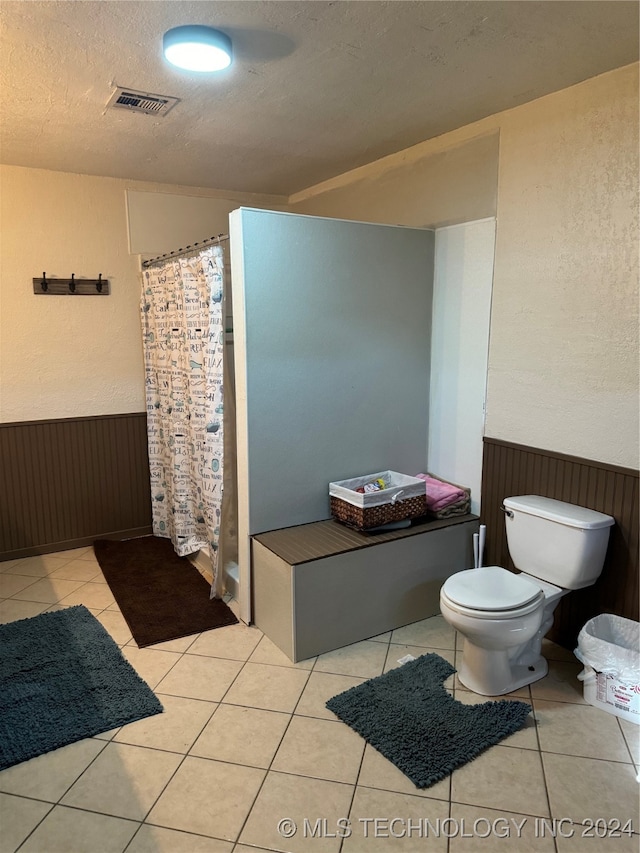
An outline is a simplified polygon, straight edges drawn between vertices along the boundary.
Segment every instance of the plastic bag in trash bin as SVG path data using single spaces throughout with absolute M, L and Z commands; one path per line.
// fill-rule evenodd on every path
M 640 683 L 640 623 L 619 616 L 608 614 L 602 614 L 587 621 L 578 636 L 578 646 L 573 653 L 584 664 L 592 667 L 595 671 L 614 676 L 625 682 L 636 684 Z

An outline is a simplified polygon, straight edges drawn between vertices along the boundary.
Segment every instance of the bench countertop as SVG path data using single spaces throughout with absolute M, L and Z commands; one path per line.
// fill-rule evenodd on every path
M 436 519 L 420 522 L 406 528 L 379 533 L 362 533 L 346 526 L 332 519 L 265 532 L 251 537 L 292 566 L 379 544 L 393 541 L 464 523 L 479 521 L 479 517 L 472 513 L 443 519 Z

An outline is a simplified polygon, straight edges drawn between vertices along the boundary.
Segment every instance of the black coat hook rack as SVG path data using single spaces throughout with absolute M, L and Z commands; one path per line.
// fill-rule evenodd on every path
M 100 272 L 98 279 L 89 279 L 77 278 L 73 272 L 70 278 L 47 278 L 46 272 L 43 272 L 41 277 L 33 278 L 33 293 L 39 295 L 45 294 L 50 295 L 99 295 L 104 296 L 110 293 L 109 279 L 103 279 Z

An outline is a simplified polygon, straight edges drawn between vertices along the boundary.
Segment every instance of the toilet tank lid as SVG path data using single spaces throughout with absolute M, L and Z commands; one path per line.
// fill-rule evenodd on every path
M 506 498 L 502 501 L 506 508 L 541 517 L 562 524 L 583 529 L 596 529 L 612 526 L 615 522 L 614 517 L 586 508 L 561 501 L 536 495 L 524 495 Z

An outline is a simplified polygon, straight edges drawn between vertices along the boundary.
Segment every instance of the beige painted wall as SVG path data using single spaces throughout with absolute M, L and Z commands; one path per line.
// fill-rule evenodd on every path
M 502 123 L 497 234 L 486 431 L 490 436 L 629 467 L 638 468 L 638 67 L 634 66 L 601 76 L 506 114 Z
M 404 151 L 292 197 L 291 211 L 416 226 L 434 226 L 497 214 L 497 236 L 488 385 L 486 435 L 610 463 L 638 468 L 638 248 L 637 200 L 638 170 L 638 65 L 609 73 Z M 144 407 L 138 312 L 137 259 L 128 255 L 124 195 L 127 188 L 199 195 L 197 190 L 4 166 L 0 167 L 2 252 L 0 291 L 0 421 L 11 421 L 136 411 Z M 94 277 L 99 272 L 112 281 L 113 295 L 107 298 L 34 297 L 30 280 L 45 270 L 49 275 Z M 257 206 L 255 196 L 243 203 Z
M 289 201 L 292 212 L 366 221 L 434 228 L 496 216 L 499 145 L 499 132 L 485 121 L 421 144 L 292 196 Z
M 275 210 L 287 210 L 286 197 L 259 195 L 250 200 L 249 194 L 228 193 L 220 196 L 199 196 L 188 193 L 153 192 L 128 189 L 126 194 L 129 232 L 129 250 L 134 254 L 140 254 L 143 259 L 155 257 L 215 236 L 229 233 L 229 214 L 243 204 L 261 208 L 265 207 Z
M 138 307 L 139 292 L 137 256 L 129 254 L 125 194 L 127 189 L 201 197 L 234 196 L 187 188 L 10 166 L 0 166 L 1 205 L 0 210 L 1 257 L 0 266 L 0 422 L 8 422 L 144 411 L 144 381 Z M 31 279 L 44 273 L 52 277 L 96 278 L 100 273 L 111 282 L 111 295 L 102 297 L 35 296 Z M 233 205 L 256 204 L 257 196 L 238 194 Z
M 290 200 L 296 212 L 415 225 L 434 225 L 498 213 L 488 377 L 486 435 L 622 466 L 638 468 L 638 64 L 617 70 L 427 142 L 301 193 Z M 478 158 L 462 156 L 477 151 Z M 494 141 L 499 132 L 499 151 Z

